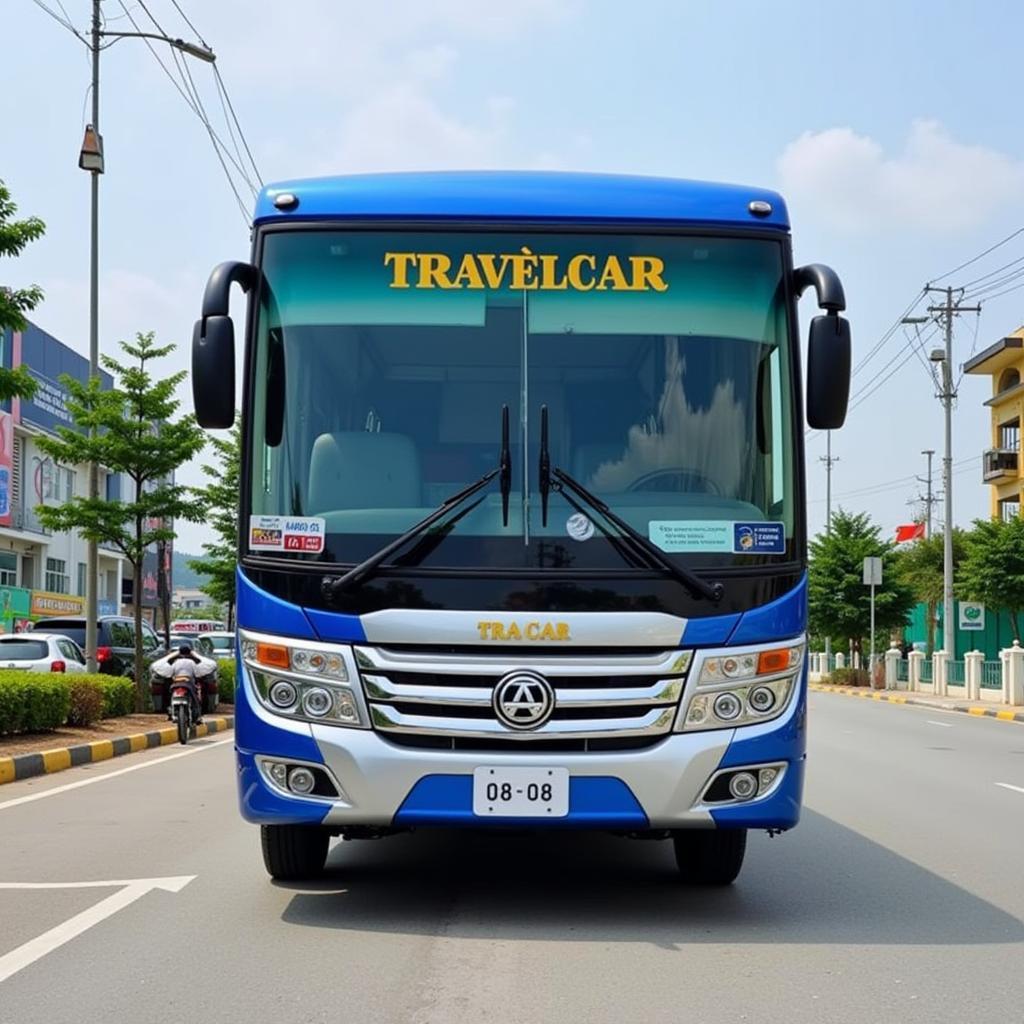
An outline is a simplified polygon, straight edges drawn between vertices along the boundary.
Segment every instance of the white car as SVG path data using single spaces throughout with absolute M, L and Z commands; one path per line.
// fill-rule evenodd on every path
M 235 632 L 223 631 L 211 631 L 198 634 L 193 645 L 194 649 L 201 655 L 219 660 L 233 659 L 235 652 Z
M 34 630 L 28 633 L 0 635 L 0 670 L 10 669 L 41 672 L 82 673 L 86 671 L 85 657 L 76 643 L 64 635 L 41 632 Z

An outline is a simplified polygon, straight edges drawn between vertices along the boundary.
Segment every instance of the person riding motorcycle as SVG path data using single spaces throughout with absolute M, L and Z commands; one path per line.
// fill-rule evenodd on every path
M 192 652 L 191 646 L 187 643 L 182 643 L 176 652 L 172 652 L 167 659 L 171 666 L 171 684 L 185 682 L 189 690 L 192 699 L 194 712 L 194 719 L 197 724 L 202 722 L 203 699 L 200 692 L 201 684 L 196 675 L 196 667 L 201 663 L 201 659 Z M 170 715 L 170 700 L 166 705 Z

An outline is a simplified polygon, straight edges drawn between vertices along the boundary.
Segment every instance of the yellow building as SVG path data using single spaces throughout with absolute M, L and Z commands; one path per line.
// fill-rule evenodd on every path
M 1024 484 L 1024 460 L 1021 453 L 1021 420 L 1024 413 L 1024 326 L 969 360 L 964 366 L 965 373 L 990 376 L 992 381 L 992 397 L 984 403 L 991 409 L 991 447 L 983 453 L 983 480 L 991 486 L 991 516 L 1006 519 L 1021 513 L 1021 489 Z

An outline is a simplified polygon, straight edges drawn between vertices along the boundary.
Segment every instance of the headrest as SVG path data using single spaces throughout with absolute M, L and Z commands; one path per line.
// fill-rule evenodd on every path
M 346 509 L 387 508 L 415 508 L 421 505 L 421 477 L 418 453 L 412 440 L 405 434 L 357 431 L 322 434 L 314 443 L 310 461 L 309 490 L 307 513 L 313 515 Z

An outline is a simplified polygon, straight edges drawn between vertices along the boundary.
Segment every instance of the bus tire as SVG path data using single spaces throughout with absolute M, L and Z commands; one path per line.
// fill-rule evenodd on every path
M 318 877 L 324 869 L 329 843 L 329 833 L 316 826 L 276 825 L 263 825 L 261 829 L 261 842 L 263 858 L 266 869 L 272 878 L 283 881 L 298 881 Z
M 725 886 L 734 882 L 742 867 L 746 845 L 747 829 L 724 829 L 720 830 L 683 830 L 676 832 L 673 838 L 677 865 L 684 881 L 689 884 L 708 886 Z

